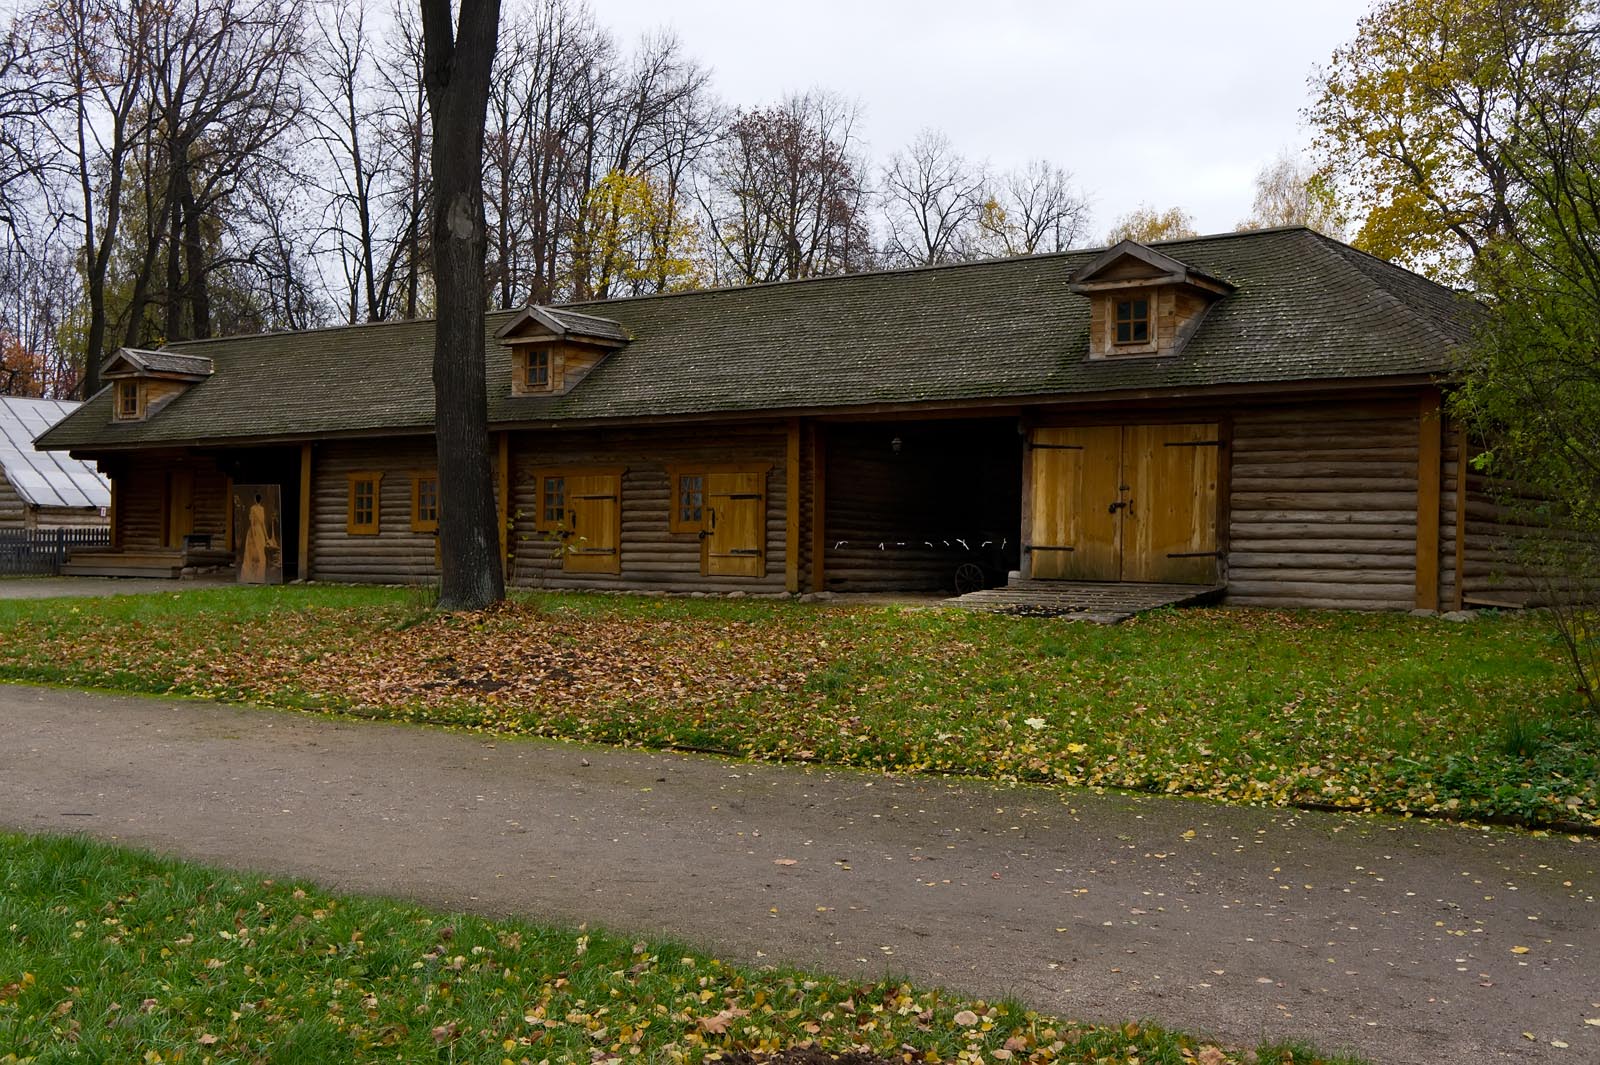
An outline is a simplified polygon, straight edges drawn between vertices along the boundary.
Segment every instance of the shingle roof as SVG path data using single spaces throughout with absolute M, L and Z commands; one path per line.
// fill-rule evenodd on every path
M 122 348 L 115 352 L 107 361 L 107 367 L 120 357 L 140 369 L 156 373 L 204 376 L 213 373 L 213 364 L 210 358 L 196 354 L 186 354 L 173 349 L 157 350 Z
M 557 310 L 617 321 L 631 338 L 567 394 L 549 397 L 512 397 L 509 353 L 492 335 L 518 312 L 493 312 L 486 320 L 490 420 L 497 423 L 774 412 L 887 403 L 938 402 L 1061 394 L 1168 390 L 1448 372 L 1454 348 L 1469 339 L 1473 305 L 1458 294 L 1308 230 L 1293 228 L 1163 242 L 1160 250 L 1238 289 L 1216 303 L 1180 355 L 1087 361 L 1088 300 L 1068 291 L 1069 278 L 1101 252 L 1093 250 L 583 304 Z M 109 395 L 100 394 L 47 438 L 50 447 L 112 447 L 161 442 L 314 436 L 335 432 L 426 429 L 432 421 L 432 322 L 416 321 L 184 343 L 172 350 L 212 357 L 217 371 L 143 423 L 111 424 Z
M 628 336 L 623 327 L 615 320 L 589 314 L 582 313 L 563 307 L 550 307 L 548 312 L 566 327 L 569 332 L 576 335 L 623 340 L 627 340 Z
M 110 502 L 109 482 L 90 465 L 62 454 L 35 450 L 33 440 L 79 406 L 76 402 L 0 396 L 0 466 L 6 479 L 27 504 L 45 507 L 107 507 Z

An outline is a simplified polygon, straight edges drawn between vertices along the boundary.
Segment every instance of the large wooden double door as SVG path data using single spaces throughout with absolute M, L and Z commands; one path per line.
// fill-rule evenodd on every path
M 1214 584 L 1218 570 L 1217 524 L 1220 453 L 1219 425 L 1207 423 L 1035 428 L 1030 433 L 1030 524 L 1027 543 L 1032 577 L 1079 580 Z

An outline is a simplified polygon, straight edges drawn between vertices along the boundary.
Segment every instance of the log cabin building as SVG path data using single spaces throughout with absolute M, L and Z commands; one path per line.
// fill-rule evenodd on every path
M 73 401 L 0 395 L 0 530 L 50 530 L 106 527 L 111 486 L 93 467 L 62 453 L 35 450 L 33 440 L 79 405 Z
M 1462 467 L 1463 438 L 1441 413 L 1456 351 L 1470 336 L 1474 305 L 1449 289 L 1304 228 L 1288 228 L 953 265 L 491 313 L 487 325 L 489 414 L 508 575 L 516 587 L 734 592 L 947 590 L 957 574 L 1082 581 L 1181 583 L 1223 589 L 1229 603 L 1409 610 L 1496 601 L 1493 505 Z M 156 352 L 121 350 L 104 367 L 108 386 L 39 442 L 97 463 L 112 479 L 114 548 L 78 570 L 175 572 L 195 555 L 232 561 L 244 544 L 244 495 L 275 494 L 269 537 L 286 577 L 348 582 L 422 582 L 434 578 L 438 496 L 432 441 L 431 322 L 415 321 L 186 342 Z

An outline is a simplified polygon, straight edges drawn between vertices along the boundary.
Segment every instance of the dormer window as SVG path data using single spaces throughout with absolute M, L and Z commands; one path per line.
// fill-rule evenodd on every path
M 143 413 L 139 383 L 135 380 L 119 380 L 116 389 L 116 419 L 124 421 L 140 420 Z
M 1120 346 L 1127 345 L 1142 345 L 1148 343 L 1150 336 L 1150 300 L 1142 296 L 1137 298 L 1119 299 L 1115 301 L 1115 344 Z
M 1068 289 L 1089 301 L 1087 359 L 1095 360 L 1150 356 L 1161 357 L 1180 355 L 1212 305 L 1235 289 L 1230 283 L 1200 271 L 1171 256 L 1132 241 L 1123 241 L 1098 256 L 1071 277 Z
M 528 349 L 524 357 L 523 392 L 549 391 L 551 385 L 551 366 L 550 349 L 542 347 Z
M 538 397 L 564 394 L 570 391 L 610 353 L 627 345 L 628 336 L 619 323 L 566 309 L 533 306 L 524 310 L 496 332 L 496 337 L 510 348 L 511 392 L 514 396 Z
M 168 404 L 192 386 L 208 379 L 213 371 L 211 358 L 172 351 L 152 351 L 122 347 L 108 357 L 100 369 L 103 379 L 111 383 L 110 417 L 115 422 L 143 421 L 154 417 Z

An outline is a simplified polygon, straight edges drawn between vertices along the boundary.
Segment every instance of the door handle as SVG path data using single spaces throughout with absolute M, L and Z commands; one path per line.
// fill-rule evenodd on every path
M 1115 514 L 1118 510 L 1129 506 L 1129 502 L 1125 501 L 1116 501 L 1108 505 L 1108 513 Z

